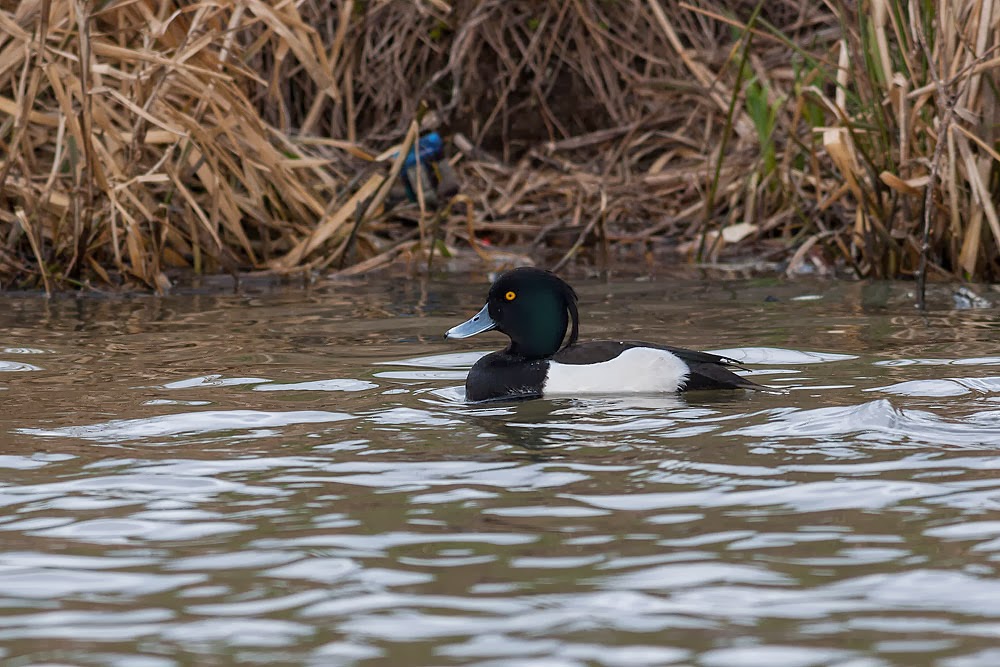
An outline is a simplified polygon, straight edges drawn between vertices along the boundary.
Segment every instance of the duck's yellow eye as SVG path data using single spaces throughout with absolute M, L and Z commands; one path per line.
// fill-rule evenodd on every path
M 507 291 L 505 295 L 505 299 L 508 301 L 513 301 L 516 297 L 516 293 L 513 291 Z

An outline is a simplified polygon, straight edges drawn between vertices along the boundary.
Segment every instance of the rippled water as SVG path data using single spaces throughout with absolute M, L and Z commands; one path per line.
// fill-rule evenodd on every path
M 654 282 L 580 282 L 585 337 L 638 337 L 724 352 L 752 363 L 755 380 L 788 389 L 785 394 L 720 394 L 465 405 L 461 399 L 465 370 L 483 350 L 500 345 L 497 333 L 448 344 L 440 333 L 480 307 L 486 284 L 458 280 L 339 283 L 314 290 L 128 299 L 3 297 L 0 328 L 0 656 L 5 665 L 51 664 L 152 666 L 216 664 L 803 667 L 814 665 L 988 667 L 1000 665 L 1000 359 L 997 309 L 953 310 L 946 292 L 937 293 L 930 315 L 916 313 L 906 285 Z

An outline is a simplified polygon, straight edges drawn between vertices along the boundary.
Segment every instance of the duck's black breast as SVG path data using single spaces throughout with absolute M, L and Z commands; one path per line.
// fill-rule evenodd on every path
M 513 356 L 504 351 L 498 351 L 482 357 L 470 370 L 466 383 L 466 399 L 473 402 L 490 400 L 522 398 L 537 398 L 542 396 L 542 391 L 548 368 L 548 359 L 531 360 Z

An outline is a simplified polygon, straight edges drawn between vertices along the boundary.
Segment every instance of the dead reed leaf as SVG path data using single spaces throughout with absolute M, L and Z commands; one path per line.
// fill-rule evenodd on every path
M 915 196 L 919 196 L 923 194 L 923 190 L 919 188 L 925 186 L 929 182 L 929 178 L 915 179 L 908 181 L 904 180 L 893 174 L 887 171 L 882 171 L 879 176 L 881 181 L 894 190 L 903 194 Z
M 299 265 L 305 257 L 334 236 L 348 220 L 352 219 L 356 214 L 359 206 L 376 192 L 386 181 L 385 177 L 380 174 L 372 174 L 365 183 L 346 200 L 332 215 L 325 217 L 310 235 L 302 240 L 285 256 L 276 260 L 271 264 L 274 268 L 287 270 Z

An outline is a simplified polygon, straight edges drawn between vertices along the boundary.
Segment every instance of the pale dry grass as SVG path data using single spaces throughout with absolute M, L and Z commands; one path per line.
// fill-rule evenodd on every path
M 1000 10 L 986 0 L 921 3 L 898 0 L 814 3 L 651 0 L 374 0 L 367 2 L 240 0 L 234 3 L 53 0 L 0 1 L 0 279 L 6 285 L 142 284 L 164 290 L 171 267 L 200 271 L 364 271 L 403 256 L 430 260 L 430 250 L 491 260 L 505 246 L 556 248 L 565 262 L 675 245 L 692 261 L 711 262 L 740 253 L 780 263 L 791 273 L 847 266 L 859 275 L 894 277 L 920 272 L 990 279 L 1000 270 L 997 72 L 1000 67 Z M 419 204 L 387 213 L 382 205 L 421 122 L 452 137 L 463 197 L 437 215 Z
M 212 3 L 111 2 L 98 9 L 85 1 L 33 0 L 0 11 L 0 125 L 5 151 L 0 167 L 0 225 L 5 243 L 1 260 L 8 276 L 39 272 L 44 280 L 75 283 L 87 277 L 110 283 L 137 281 L 160 290 L 168 284 L 163 270 L 172 264 L 209 272 L 261 266 L 287 251 L 322 218 L 342 176 L 331 170 L 327 160 L 308 158 L 293 141 L 264 122 L 248 93 L 259 85 L 258 76 L 242 60 L 236 35 L 249 26 L 277 50 L 313 37 L 289 3 L 278 9 L 251 1 L 234 10 Z
M 1000 9 L 995 2 L 976 0 L 933 3 L 931 13 L 923 2 L 895 0 L 871 0 L 863 14 L 852 14 L 846 3 L 837 7 L 857 29 L 847 31 L 836 46 L 839 66 L 838 86 L 834 96 L 811 90 L 837 117 L 823 133 L 824 145 L 853 197 L 855 255 L 861 273 L 888 277 L 917 273 L 921 301 L 928 269 L 972 279 L 996 278 L 1000 256 L 1000 227 L 996 207 L 1000 185 L 1000 154 L 996 151 L 1000 121 L 998 89 L 1000 66 Z

